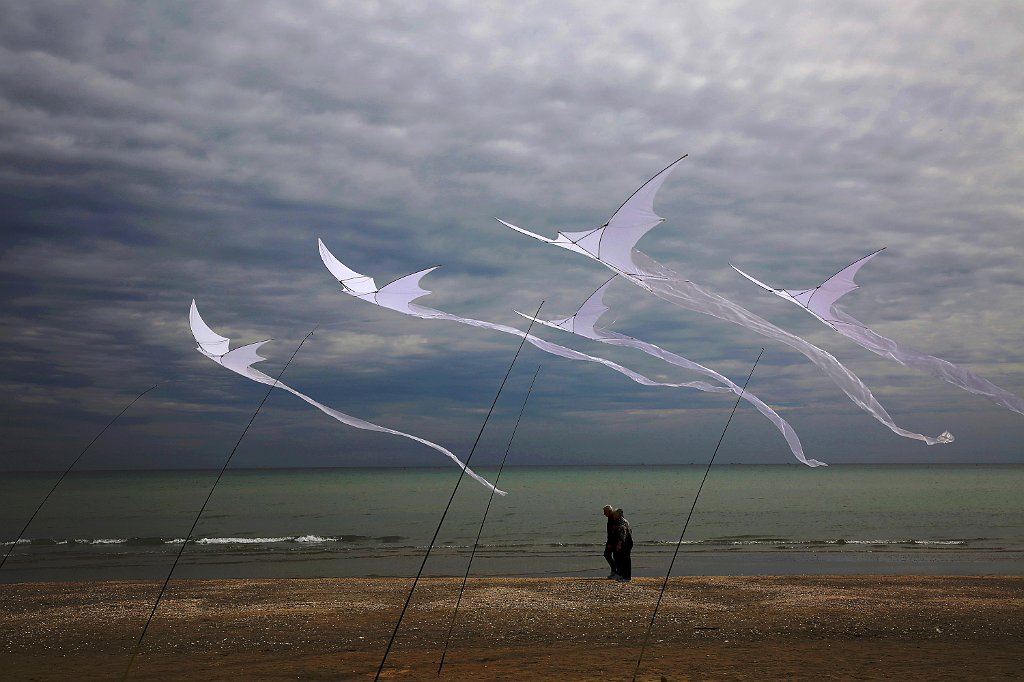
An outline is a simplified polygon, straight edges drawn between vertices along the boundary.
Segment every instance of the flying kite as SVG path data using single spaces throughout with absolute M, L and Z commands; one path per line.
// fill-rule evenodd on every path
M 653 211 L 654 196 L 672 170 L 685 156 L 678 159 L 649 180 L 619 207 L 608 222 L 596 229 L 584 232 L 560 232 L 558 237 L 552 240 L 501 220 L 496 220 L 516 231 L 534 238 L 584 255 L 598 261 L 635 284 L 680 307 L 728 321 L 783 343 L 803 354 L 828 376 L 857 405 L 898 435 L 923 441 L 929 445 L 953 442 L 953 436 L 947 431 L 934 438 L 899 427 L 861 380 L 829 353 L 805 340 L 779 328 L 735 303 L 682 277 L 635 248 L 637 241 L 651 229 L 664 220 Z
M 632 250 L 644 235 L 665 220 L 654 212 L 653 203 L 656 194 L 673 168 L 689 155 L 684 155 L 657 174 L 630 196 L 604 225 L 593 230 L 573 232 L 559 232 L 556 238 L 552 240 L 499 219 L 501 223 L 514 230 L 541 241 L 573 251 L 598 261 L 642 287 L 653 292 L 646 280 L 659 278 L 657 274 L 645 271 L 632 259 Z
M 744 277 L 758 286 L 800 306 L 824 324 L 840 332 L 839 326 L 847 324 L 834 315 L 832 309 L 835 302 L 844 295 L 858 288 L 853 278 L 861 267 L 885 248 L 885 246 L 851 264 L 817 286 L 802 290 L 776 289 L 758 280 L 730 263 L 731 267 Z
M 891 359 L 904 366 L 923 370 L 960 388 L 985 397 L 1017 413 L 1024 414 L 1024 399 L 1001 388 L 968 370 L 942 359 L 903 345 L 877 333 L 859 321 L 835 307 L 835 303 L 844 295 L 858 288 L 854 279 L 860 268 L 884 249 L 884 247 L 851 264 L 817 286 L 809 289 L 799 290 L 773 288 L 732 265 L 737 272 L 755 284 L 802 307 L 824 324 L 868 350 L 880 356 Z
M 571 317 L 553 320 L 544 320 L 516 311 L 520 315 L 549 327 L 555 328 L 606 344 L 635 348 L 677 366 L 699 372 L 722 383 L 738 396 L 744 398 L 776 426 L 783 435 L 797 459 L 808 466 L 828 466 L 822 461 L 806 458 L 799 437 L 791 425 L 760 399 L 740 387 L 723 375 L 707 367 L 645 341 L 609 330 L 597 328 L 595 323 L 610 309 L 602 302 L 605 292 L 614 280 L 615 275 L 589 297 Z
M 500 495 L 507 495 L 505 491 L 498 490 L 490 483 L 463 464 L 456 455 L 445 448 L 430 441 L 411 434 L 381 426 L 335 410 L 317 401 L 252 367 L 252 365 L 266 359 L 258 355 L 258 349 L 270 339 L 249 344 L 229 350 L 230 339 L 215 333 L 205 322 L 200 315 L 193 298 L 189 315 L 190 327 L 198 345 L 197 350 L 207 357 L 230 370 L 257 382 L 287 391 L 338 421 L 356 428 L 401 436 L 423 444 L 447 456 L 469 475 L 489 489 Z
M 641 385 L 677 388 L 694 388 L 701 391 L 721 393 L 732 392 L 745 398 L 780 430 L 797 459 L 810 466 L 821 466 L 823 462 L 806 459 L 796 431 L 771 408 L 751 393 L 742 389 L 721 374 L 673 354 L 677 365 L 699 371 L 725 385 L 715 385 L 702 381 L 680 382 L 658 382 L 610 360 L 590 355 L 544 340 L 513 327 L 455 315 L 442 311 L 415 304 L 411 301 L 431 293 L 420 286 L 422 277 L 434 270 L 436 266 L 399 278 L 379 289 L 372 278 L 357 272 L 342 263 L 331 253 L 322 240 L 318 240 L 319 251 L 324 264 L 342 286 L 342 290 L 349 295 L 404 314 L 425 319 L 442 319 L 510 334 L 525 339 L 540 350 L 568 359 L 599 363 L 622 374 Z

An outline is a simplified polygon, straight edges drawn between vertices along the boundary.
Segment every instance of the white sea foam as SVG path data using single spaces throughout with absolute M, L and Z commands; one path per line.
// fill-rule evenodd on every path
M 291 542 L 306 543 L 322 543 L 335 542 L 340 538 L 335 538 L 309 534 L 298 536 L 266 537 L 256 537 L 252 538 L 242 537 L 224 537 L 202 538 L 194 540 L 195 544 L 208 545 L 251 544 L 270 544 Z
M 319 543 L 336 542 L 341 539 L 340 537 L 336 538 L 332 537 L 326 537 L 314 535 L 302 535 L 304 536 L 295 537 L 294 542 L 313 543 Z
M 202 538 L 194 540 L 194 544 L 207 545 L 234 544 L 267 544 L 285 542 L 295 539 L 291 537 L 258 537 L 254 538 L 234 537 L 223 537 L 221 538 Z

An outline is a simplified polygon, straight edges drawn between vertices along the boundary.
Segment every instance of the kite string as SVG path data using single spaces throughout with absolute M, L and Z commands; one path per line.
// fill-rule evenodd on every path
M 437 675 L 440 676 L 444 663 L 456 619 L 471 568 L 480 539 L 494 496 L 494 492 L 492 489 L 474 543 L 450 622 L 446 639 L 439 665 Z M 512 443 L 526 408 L 527 403 L 531 394 L 541 367 L 538 365 L 523 402 L 521 409 L 511 433 L 510 439 L 494 480 L 494 486 L 497 487 L 504 466 L 510 451 Z
M 644 637 L 632 679 L 635 682 L 652 628 L 654 623 L 676 559 L 687 528 L 699 497 L 732 419 L 736 412 L 742 395 L 741 391 L 726 423 L 703 477 L 688 514 L 667 571 L 649 623 Z M 753 365 L 741 390 L 745 390 L 760 359 L 764 352 L 764 348 L 762 348 Z
M 176 567 L 187 545 L 190 541 L 200 519 L 226 469 L 256 417 L 292 361 L 306 341 L 312 336 L 318 326 L 318 323 L 300 342 L 293 353 L 271 385 L 261 401 L 226 459 L 215 480 L 176 556 L 158 594 L 145 625 L 134 647 L 121 681 L 127 680 L 134 662 L 141 648 L 142 643 Z
M 500 385 L 468 455 L 432 538 L 423 559 L 390 638 L 381 662 L 377 670 L 374 680 L 378 681 L 405 614 L 443 523 L 453 501 L 465 472 L 468 467 L 503 388 L 525 343 L 530 336 L 529 332 L 533 329 L 533 319 L 525 332 L 510 365 Z M 543 299 L 535 314 L 535 318 L 539 313 L 544 303 Z
M 161 385 L 156 383 L 139 394 L 131 401 L 115 416 L 109 421 L 85 447 L 60 476 L 43 498 L 5 554 L 0 563 L 0 568 L 3 567 L 14 548 L 26 533 L 30 525 L 51 495 L 79 461 L 108 428 L 114 424 L 132 405 L 149 392 Z

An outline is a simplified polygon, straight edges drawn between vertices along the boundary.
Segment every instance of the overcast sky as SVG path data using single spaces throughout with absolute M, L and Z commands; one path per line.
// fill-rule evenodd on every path
M 219 467 L 266 391 L 195 353 L 186 315 L 193 296 L 210 326 L 239 345 L 273 336 L 259 369 L 276 376 L 307 331 L 320 324 L 283 376 L 288 384 L 341 411 L 428 438 L 466 455 L 518 344 L 518 338 L 446 322 L 414 319 L 345 296 L 319 261 L 317 236 L 346 264 L 382 282 L 441 263 L 422 283 L 434 292 L 420 303 L 461 315 L 526 327 L 513 308 L 567 316 L 610 274 L 600 264 L 520 236 L 493 220 L 497 216 L 546 235 L 599 226 L 643 181 L 685 153 L 655 202 L 665 222 L 640 241 L 641 251 L 831 352 L 865 381 L 901 427 L 933 435 L 950 429 L 957 442 L 930 447 L 895 435 L 856 407 L 800 354 L 728 323 L 679 309 L 621 281 L 611 289 L 612 329 L 654 342 L 743 382 L 762 345 L 767 349 L 749 388 L 792 422 L 809 456 L 828 462 L 1023 462 L 1024 417 L 923 374 L 879 359 L 732 272 L 730 261 L 766 281 L 793 288 L 814 286 L 856 258 L 887 246 L 858 276 L 862 288 L 843 299 L 845 310 L 890 337 L 967 367 L 1018 395 L 1024 394 L 1024 41 L 1024 6 L 1017 2 L 666 3 L 36 2 L 6 3 L 0 30 L 0 282 L 3 469 L 63 468 L 134 395 L 160 382 L 94 445 L 85 468 Z M 544 365 L 513 450 L 514 463 L 706 463 L 734 404 L 728 395 L 642 387 L 597 365 L 564 361 L 526 346 L 473 461 L 482 466 L 500 459 L 531 374 Z M 279 390 L 267 402 L 235 458 L 234 466 L 445 465 L 441 455 L 406 440 L 345 427 Z M 778 432 L 745 403 L 730 428 L 719 461 L 796 463 Z M 671 382 L 700 378 L 637 353 L 545 330 L 539 335 Z

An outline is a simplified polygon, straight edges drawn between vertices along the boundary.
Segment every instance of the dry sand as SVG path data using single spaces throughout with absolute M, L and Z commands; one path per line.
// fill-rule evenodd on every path
M 1024 577 L 674 577 L 662 602 L 638 680 L 892 679 L 911 680 L 1024 679 Z M 343 578 L 343 579 L 172 581 L 132 669 L 131 679 L 362 679 L 372 679 L 412 580 Z M 468 582 L 442 678 L 494 680 L 630 680 L 662 580 L 645 577 L 623 585 L 608 580 L 569 578 L 540 579 L 483 578 Z M 0 584 L 2 678 L 39 680 L 120 679 L 159 586 L 146 582 Z M 460 579 L 422 579 L 389 657 L 383 679 L 434 680 Z

